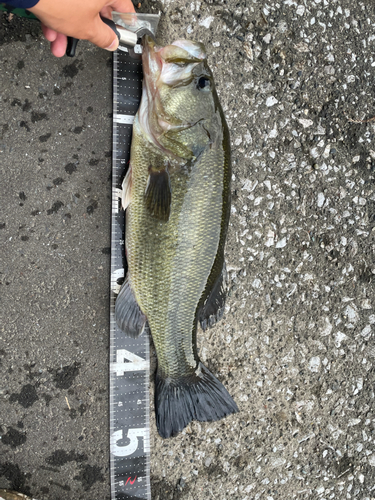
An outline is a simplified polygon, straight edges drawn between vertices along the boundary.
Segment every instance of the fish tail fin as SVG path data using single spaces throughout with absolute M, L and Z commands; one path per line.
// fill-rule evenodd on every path
M 174 380 L 169 378 L 162 378 L 157 371 L 155 383 L 155 399 L 156 421 L 159 434 L 164 438 L 172 437 L 184 429 L 192 420 L 205 421 L 213 421 L 218 420 L 238 411 L 238 407 L 221 382 L 199 361 L 198 368 L 192 376 Z

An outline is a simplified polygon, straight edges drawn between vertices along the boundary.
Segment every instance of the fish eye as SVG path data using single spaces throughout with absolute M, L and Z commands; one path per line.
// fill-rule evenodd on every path
M 202 89 L 209 88 L 210 84 L 210 82 L 209 78 L 205 77 L 200 77 L 197 83 L 197 87 L 198 89 Z

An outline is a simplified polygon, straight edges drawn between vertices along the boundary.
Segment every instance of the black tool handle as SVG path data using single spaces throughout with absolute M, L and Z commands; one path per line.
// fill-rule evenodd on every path
M 74 57 L 75 55 L 77 45 L 79 40 L 73 37 L 67 37 L 68 44 L 67 42 L 66 56 L 70 57 Z M 112 29 L 117 36 L 120 41 L 120 34 L 116 28 L 115 24 L 112 20 L 100 15 L 102 21 Z
M 70 57 L 74 57 L 76 49 L 79 39 L 67 36 L 67 43 L 66 56 Z

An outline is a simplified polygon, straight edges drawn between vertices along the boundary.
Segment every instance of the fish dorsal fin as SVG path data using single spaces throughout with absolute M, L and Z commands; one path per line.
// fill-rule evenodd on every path
M 147 319 L 140 309 L 130 285 L 128 277 L 127 277 L 117 297 L 115 305 L 115 318 L 118 326 L 128 337 L 136 338 L 143 332 L 146 326 Z
M 199 321 L 203 330 L 210 328 L 216 324 L 221 318 L 224 312 L 227 287 L 227 274 L 225 262 L 224 263 L 222 271 L 212 287 L 210 294 L 206 300 L 198 316 Z
M 168 221 L 170 216 L 171 196 L 171 191 L 170 178 L 167 167 L 159 169 L 149 166 L 149 174 L 144 196 L 146 206 L 151 216 L 163 221 Z
M 122 184 L 122 208 L 125 210 L 128 206 L 130 202 L 131 191 L 132 179 L 132 169 L 131 164 L 128 169 Z

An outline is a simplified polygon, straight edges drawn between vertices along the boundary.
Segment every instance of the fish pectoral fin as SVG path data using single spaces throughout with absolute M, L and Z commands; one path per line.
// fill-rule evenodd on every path
M 128 169 L 122 184 L 122 208 L 125 210 L 128 206 L 130 202 L 131 189 L 132 181 L 132 169 L 131 164 Z
M 128 337 L 137 338 L 145 330 L 147 319 L 140 309 L 130 285 L 128 278 L 124 282 L 115 303 L 115 318 L 118 326 Z
M 161 169 L 155 169 L 152 167 L 149 168 L 149 174 L 144 196 L 146 206 L 151 216 L 163 221 L 168 221 L 170 215 L 171 197 L 171 192 L 170 177 L 167 168 Z
M 223 316 L 226 296 L 227 288 L 227 274 L 225 262 L 221 273 L 215 282 L 208 297 L 204 303 L 202 308 L 198 315 L 199 322 L 203 331 L 215 325 Z

